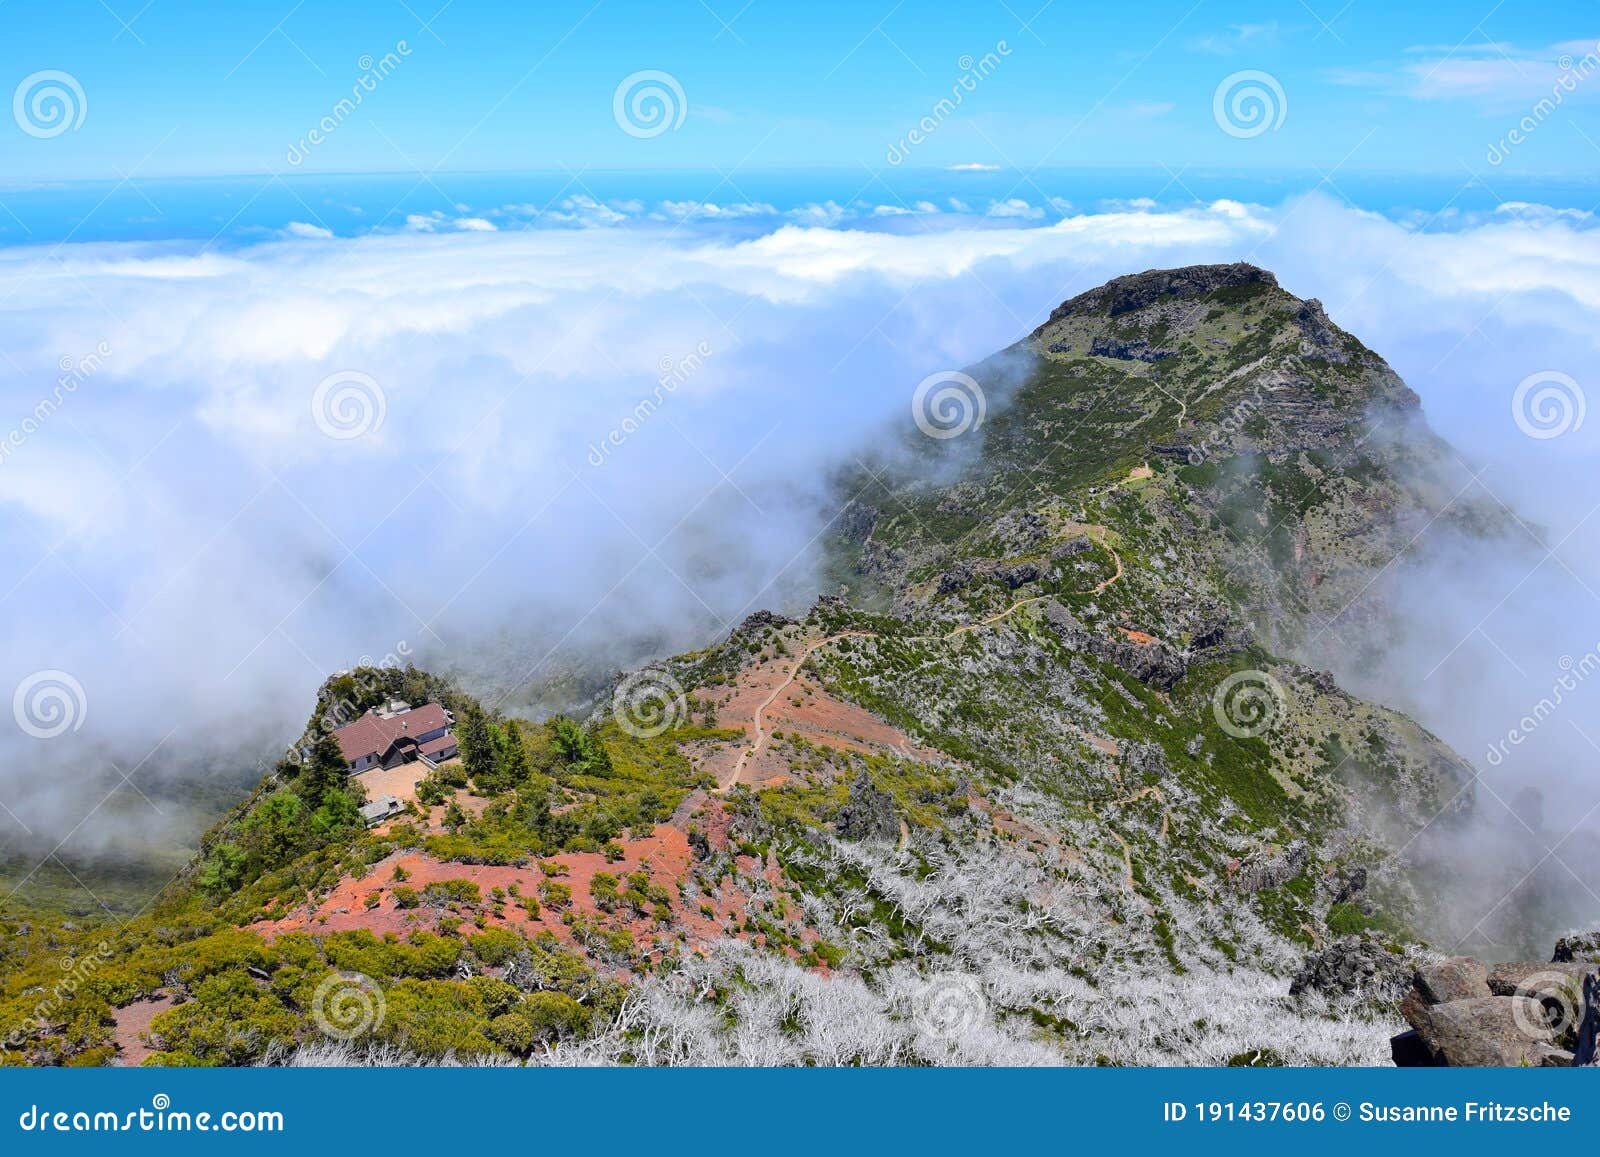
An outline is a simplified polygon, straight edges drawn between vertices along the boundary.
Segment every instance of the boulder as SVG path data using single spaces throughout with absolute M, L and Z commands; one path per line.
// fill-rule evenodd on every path
M 1490 991 L 1499 996 L 1525 995 L 1546 998 L 1579 993 L 1585 977 L 1599 969 L 1600 965 L 1577 963 L 1512 962 L 1496 965 L 1487 976 Z
M 1187 661 L 1182 653 L 1160 641 L 1143 644 L 1120 640 L 1110 640 L 1096 636 L 1093 651 L 1098 657 L 1110 662 L 1132 675 L 1141 682 L 1163 691 L 1169 690 L 1179 682 L 1187 672 Z
M 781 628 L 791 625 L 793 620 L 779 614 L 764 609 L 755 611 L 744 619 L 734 631 L 735 635 L 753 637 L 773 628 Z
M 1600 976 L 1591 976 L 1584 981 L 1584 1007 L 1578 1028 L 1578 1040 L 1573 1063 L 1577 1066 L 1600 1066 Z
M 940 575 L 937 584 L 937 594 L 942 595 L 947 595 L 955 593 L 965 588 L 971 583 L 974 574 L 972 566 L 965 562 L 958 562 Z
M 1359 865 L 1346 872 L 1342 872 L 1331 901 L 1335 904 L 1352 903 L 1367 891 L 1369 883 L 1369 871 L 1367 867 Z
M 1535 1067 L 1573 1067 L 1574 1054 L 1568 1051 L 1552 1045 L 1537 1045 L 1530 1063 Z
M 1545 1012 L 1537 1000 L 1524 997 L 1486 996 L 1451 1001 L 1420 1008 L 1413 1027 L 1436 1064 L 1451 1067 L 1527 1066 L 1543 1063 L 1539 1047 L 1554 1045 L 1554 1032 L 1545 1026 Z
M 1009 589 L 1013 590 L 1032 582 L 1038 581 L 1046 576 L 1045 568 L 1036 560 L 1024 560 L 1016 562 L 997 565 L 994 571 L 995 577 Z
M 1483 963 L 1473 957 L 1451 957 L 1430 965 L 1420 966 L 1413 975 L 1413 987 L 1427 1006 L 1491 995 L 1488 983 L 1488 969 Z
M 1552 958 L 1552 963 L 1579 962 L 1600 963 L 1600 931 L 1581 934 L 1572 934 L 1557 941 Z
M 1121 360 L 1138 361 L 1149 363 L 1160 361 L 1177 355 L 1177 350 L 1154 344 L 1143 338 L 1124 339 L 1109 335 L 1097 337 L 1092 342 L 1090 351 L 1091 355 Z
M 1051 560 L 1055 562 L 1067 561 L 1080 555 L 1090 552 L 1093 544 L 1088 536 L 1080 534 L 1068 539 L 1052 548 L 1050 552 Z
M 1069 649 L 1086 652 L 1127 672 L 1142 682 L 1162 690 L 1170 690 L 1187 672 L 1187 661 L 1183 653 L 1160 641 L 1140 644 L 1120 637 L 1111 638 L 1090 629 L 1060 603 L 1049 599 L 1042 604 L 1046 623 Z
M 1487 982 L 1488 970 L 1480 961 L 1470 957 L 1451 957 L 1420 966 L 1413 973 L 1411 990 L 1405 995 L 1400 1007 L 1401 1013 L 1414 1027 L 1420 1025 L 1422 1013 L 1429 1007 L 1455 1000 L 1468 999 L 1492 995 Z
M 1266 848 L 1252 854 L 1243 860 L 1233 875 L 1232 882 L 1236 889 L 1248 894 L 1279 887 L 1298 876 L 1304 871 L 1309 857 L 1309 850 L 1304 840 L 1298 839 L 1283 848 Z
M 1327 316 L 1322 304 L 1317 298 L 1303 300 L 1296 313 L 1295 323 L 1301 335 L 1301 355 L 1336 363 L 1344 363 L 1349 360 L 1340 335 Z

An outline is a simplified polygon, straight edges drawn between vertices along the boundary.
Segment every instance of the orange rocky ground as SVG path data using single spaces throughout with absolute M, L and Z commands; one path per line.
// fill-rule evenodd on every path
M 698 764 L 715 775 L 721 792 L 741 783 L 756 786 L 774 786 L 792 779 L 787 762 L 772 750 L 772 736 L 779 732 L 798 735 L 811 744 L 849 751 L 899 750 L 915 758 L 935 758 L 935 754 L 913 744 L 903 732 L 863 709 L 833 697 L 804 672 L 805 661 L 815 652 L 859 631 L 791 645 L 791 654 L 770 656 L 745 667 L 738 675 L 731 689 L 716 696 L 718 726 L 743 731 L 748 742 L 732 745 L 707 745 L 696 752 Z
M 541 902 L 534 916 L 509 891 L 515 886 L 521 898 L 538 898 L 546 873 L 537 861 L 521 867 L 464 864 L 439 860 L 419 850 L 396 852 L 375 865 L 362 878 L 345 877 L 330 893 L 289 910 L 270 909 L 251 927 L 269 939 L 290 931 L 317 933 L 366 929 L 379 936 L 435 929 L 446 916 L 466 921 L 459 930 L 470 934 L 473 924 L 514 929 L 530 937 L 547 930 L 566 946 L 584 950 L 574 923 L 593 923 L 608 932 L 626 929 L 638 950 L 660 954 L 674 941 L 693 950 L 733 936 L 751 938 L 745 927 L 750 886 L 759 878 L 775 889 L 785 884 L 776 862 L 735 855 L 735 875 L 724 878 L 711 899 L 692 891 L 692 903 L 681 898 L 679 885 L 687 880 L 696 862 L 686 834 L 692 826 L 705 831 L 713 851 L 729 852 L 728 817 L 722 799 L 697 791 L 684 802 L 674 817 L 643 838 L 618 838 L 622 859 L 609 863 L 601 853 L 561 853 L 543 859 L 556 874 L 548 878 L 571 890 L 570 903 Z M 895 749 L 923 759 L 935 754 L 915 746 L 903 732 L 864 710 L 829 695 L 801 669 L 814 651 L 840 641 L 835 637 L 791 641 L 789 655 L 771 654 L 748 665 L 717 695 L 718 726 L 744 733 L 741 742 L 702 743 L 689 753 L 696 763 L 716 775 L 719 793 L 738 783 L 767 786 L 790 779 L 787 762 L 771 749 L 775 733 L 797 734 L 813 744 L 851 751 Z M 610 913 L 600 910 L 589 890 L 596 872 L 605 872 L 620 879 L 642 870 L 670 896 L 671 919 L 664 925 L 651 914 L 639 916 L 622 904 Z M 399 885 L 421 894 L 429 884 L 466 879 L 479 886 L 480 904 L 400 908 L 393 891 Z M 370 798 L 389 793 L 415 806 L 417 765 L 362 777 Z M 380 833 L 400 822 L 413 824 L 426 833 L 442 831 L 443 805 L 400 816 L 377 829 Z M 489 801 L 461 791 L 454 801 L 468 813 L 479 814 Z M 506 899 L 497 905 L 492 892 L 503 889 Z M 801 939 L 814 941 L 816 934 L 805 928 Z
M 657 825 L 649 836 L 637 839 L 618 838 L 623 858 L 609 862 L 602 853 L 560 853 L 522 867 L 467 864 L 441 861 L 421 851 L 399 851 L 375 864 L 363 878 L 346 877 L 327 895 L 292 911 L 267 915 L 252 928 L 270 940 L 287 931 L 318 933 L 366 929 L 379 936 L 435 929 L 443 916 L 467 917 L 464 933 L 481 913 L 484 927 L 504 927 L 531 937 L 548 930 L 565 946 L 584 950 L 564 916 L 572 913 L 609 931 L 626 929 L 639 951 L 665 950 L 670 939 L 694 949 L 734 936 L 749 938 L 749 933 L 729 930 L 744 927 L 749 892 L 740 884 L 761 877 L 775 887 L 784 883 L 777 865 L 748 856 L 734 856 L 737 875 L 723 882 L 712 899 L 697 896 L 693 905 L 684 902 L 677 886 L 688 878 L 694 856 L 685 832 L 692 822 L 706 832 L 713 849 L 728 851 L 727 820 L 722 803 L 699 791 L 687 800 L 670 823 Z M 623 904 L 607 914 L 594 901 L 589 889 L 596 873 L 605 872 L 619 879 L 643 870 L 671 896 L 672 919 L 664 928 L 653 915 L 637 916 Z M 399 907 L 393 890 L 400 885 L 422 893 L 428 885 L 450 880 L 468 880 L 478 885 L 483 901 L 477 905 Z M 509 892 L 514 886 L 522 899 L 540 897 L 540 885 L 547 879 L 571 889 L 570 903 L 540 902 L 538 916 L 532 915 Z M 508 894 L 497 910 L 492 893 L 497 886 Z M 551 865 L 556 873 L 547 877 L 541 863 Z M 379 897 L 375 906 L 367 907 L 371 895 Z M 708 904 L 713 914 L 706 915 L 699 905 Z M 394 879 L 397 867 L 406 878 Z

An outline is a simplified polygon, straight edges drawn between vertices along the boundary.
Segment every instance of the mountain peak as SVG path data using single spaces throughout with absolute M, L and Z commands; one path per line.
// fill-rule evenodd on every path
M 1261 285 L 1278 289 L 1277 279 L 1271 272 L 1251 264 L 1239 262 L 1226 264 L 1197 265 L 1166 269 L 1155 269 L 1115 278 L 1097 288 L 1076 296 L 1056 308 L 1044 327 L 1063 318 L 1104 313 L 1114 317 L 1140 309 L 1164 299 L 1198 297 L 1223 289 Z

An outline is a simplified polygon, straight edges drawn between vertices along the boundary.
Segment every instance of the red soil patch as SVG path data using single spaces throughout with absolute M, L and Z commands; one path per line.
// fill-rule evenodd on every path
M 1094 747 L 1113 757 L 1120 757 L 1120 749 L 1118 744 L 1110 739 L 1096 735 L 1086 730 L 1080 729 L 1081 736 Z
M 364 878 L 346 877 L 323 899 L 293 912 L 251 926 L 268 940 L 289 931 L 317 934 L 366 929 L 377 935 L 405 936 L 415 930 L 435 930 L 442 916 L 465 918 L 458 931 L 465 936 L 474 933 L 474 916 L 485 913 L 484 927 L 510 928 L 530 937 L 549 930 L 565 947 L 586 951 L 562 916 L 569 911 L 609 930 L 626 929 L 639 949 L 648 950 L 653 940 L 676 940 L 693 948 L 703 948 L 728 937 L 727 926 L 745 924 L 747 893 L 735 883 L 724 882 L 713 898 L 697 897 L 692 907 L 678 895 L 678 884 L 688 876 L 694 857 L 684 829 L 663 823 L 647 838 L 622 841 L 623 858 L 611 863 L 600 853 L 562 853 L 543 858 L 544 862 L 563 866 L 567 873 L 549 878 L 571 890 L 570 904 L 557 909 L 541 899 L 539 916 L 533 918 L 508 891 L 514 885 L 522 898 L 540 898 L 539 886 L 546 878 L 537 862 L 522 867 L 477 865 L 440 861 L 420 851 L 398 852 L 377 863 Z M 642 869 L 670 895 L 671 919 L 665 928 L 651 915 L 637 917 L 623 904 L 610 914 L 599 909 L 589 890 L 595 875 L 601 871 L 622 879 Z M 421 892 L 430 884 L 463 879 L 477 883 L 483 898 L 478 906 L 399 908 L 392 890 L 399 885 Z M 707 804 L 697 822 L 713 847 L 728 847 L 727 818 L 720 804 L 702 795 Z M 761 873 L 776 887 L 784 882 L 777 864 L 737 856 L 738 871 L 747 878 Z M 496 886 L 508 892 L 501 914 L 494 915 L 492 891 Z M 393 879 L 396 866 L 410 875 L 403 882 Z M 365 901 L 374 892 L 380 897 L 376 906 L 368 909 Z M 700 910 L 703 903 L 712 910 L 709 916 Z
M 164 994 L 150 999 L 137 1001 L 113 1012 L 114 1027 L 113 1038 L 117 1053 L 114 1064 L 118 1066 L 138 1066 L 156 1050 L 142 1038 L 148 1033 L 155 1018 L 174 1006 L 173 997 Z
M 713 773 L 724 790 L 736 782 L 773 787 L 794 780 L 787 759 L 773 751 L 772 738 L 778 732 L 797 735 L 814 745 L 855 752 L 889 749 L 901 751 L 915 758 L 932 759 L 937 754 L 914 746 L 906 734 L 868 711 L 834 697 L 800 670 L 813 647 L 832 644 L 814 639 L 800 651 L 747 665 L 738 675 L 728 698 L 718 701 L 717 719 L 720 727 L 743 730 L 747 743 L 700 748 L 698 764 Z
M 1144 632 L 1124 627 L 1118 627 L 1129 640 L 1138 645 L 1143 646 L 1153 645 L 1159 641 L 1154 636 Z

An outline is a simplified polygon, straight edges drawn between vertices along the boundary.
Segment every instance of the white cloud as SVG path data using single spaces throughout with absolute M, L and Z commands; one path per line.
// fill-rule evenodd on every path
M 1387 90 L 1421 100 L 1470 100 L 1506 109 L 1558 94 L 1561 100 L 1600 100 L 1596 74 L 1600 72 L 1600 42 L 1589 38 L 1566 41 L 1538 49 L 1527 49 L 1508 44 L 1468 44 L 1448 46 L 1421 46 L 1410 50 L 1411 59 L 1390 66 L 1334 70 L 1328 74 L 1336 83 Z
M 1175 103 L 1170 101 L 1134 100 L 1115 107 L 1115 114 L 1125 119 L 1144 120 L 1161 118 L 1176 109 Z
M 0 342 L 21 372 L 0 377 L 0 428 L 16 424 L 56 382 L 63 357 L 81 360 L 102 342 L 112 353 L 51 420 L 0 462 L 0 688 L 46 667 L 74 671 L 92 696 L 84 743 L 142 757 L 177 720 L 184 727 L 158 764 L 243 741 L 280 741 L 303 715 L 318 674 L 409 641 L 421 660 L 499 684 L 569 670 L 602 646 L 614 661 L 702 642 L 744 612 L 811 590 L 809 541 L 834 512 L 823 485 L 832 468 L 905 414 L 910 388 L 930 371 L 968 364 L 1017 338 L 1063 298 L 1121 273 L 1157 266 L 1248 258 L 1276 270 L 1289 290 L 1322 297 L 1336 320 L 1385 353 L 1423 394 L 1438 424 L 1483 461 L 1511 463 L 1493 478 L 1558 536 L 1567 532 L 1561 496 L 1587 493 L 1592 429 L 1556 449 L 1518 436 L 1505 413 L 1510 389 L 1529 372 L 1558 367 L 1582 378 L 1600 359 L 1600 231 L 1587 220 L 1522 205 L 1427 233 L 1316 196 L 1276 209 L 1226 200 L 1176 211 L 1129 205 L 1038 224 L 1042 208 L 982 221 L 932 212 L 909 234 L 789 223 L 745 240 L 671 226 L 573 198 L 593 228 L 466 232 L 451 215 L 417 215 L 404 232 L 306 243 L 298 237 L 220 254 L 180 244 L 65 244 L 43 262 L 37 249 L 0 249 Z M 12 751 L 1 738 L 0 793 L 38 832 L 66 831 L 92 765 L 82 748 Z M 376 437 L 336 440 L 321 433 L 310 406 L 319 381 L 355 370 L 382 390 L 385 417 Z M 704 342 L 712 354 L 596 468 L 588 456 L 656 390 L 663 360 L 681 361 Z M 806 215 L 837 222 L 847 210 L 831 201 Z
M 824 227 L 835 226 L 852 215 L 851 210 L 829 199 L 826 203 L 810 203 L 790 210 L 787 215 L 790 219 L 809 226 Z
M 1018 198 L 1010 198 L 1005 200 L 992 203 L 987 212 L 989 217 L 1020 219 L 1038 219 L 1044 217 L 1044 209 L 1033 206 L 1025 200 Z
M 562 200 L 559 208 L 543 210 L 539 215 L 548 220 L 590 227 L 618 224 L 629 219 L 632 214 L 615 205 L 603 203 L 588 194 L 579 194 Z
M 675 221 L 706 220 L 736 220 L 757 217 L 779 217 L 781 213 L 771 204 L 755 202 L 738 202 L 720 205 L 712 202 L 668 200 L 661 202 L 658 216 L 664 219 Z
M 331 229 L 303 222 L 295 221 L 289 223 L 284 230 L 286 236 L 305 239 L 328 239 L 335 236 Z
M 1546 221 L 1565 219 L 1576 221 L 1588 221 L 1594 218 L 1593 211 L 1570 208 L 1554 208 L 1549 206 L 1520 201 L 1508 201 L 1497 206 L 1495 212 L 1501 215 L 1527 220 Z
M 954 172 L 996 172 L 1001 171 L 1002 165 L 974 162 L 951 165 L 947 167 L 947 171 Z
M 1281 39 L 1277 21 L 1262 23 L 1241 23 L 1229 25 L 1225 30 L 1205 34 L 1197 39 L 1194 46 L 1200 51 L 1218 55 L 1232 55 L 1247 49 L 1253 50 L 1276 44 Z

